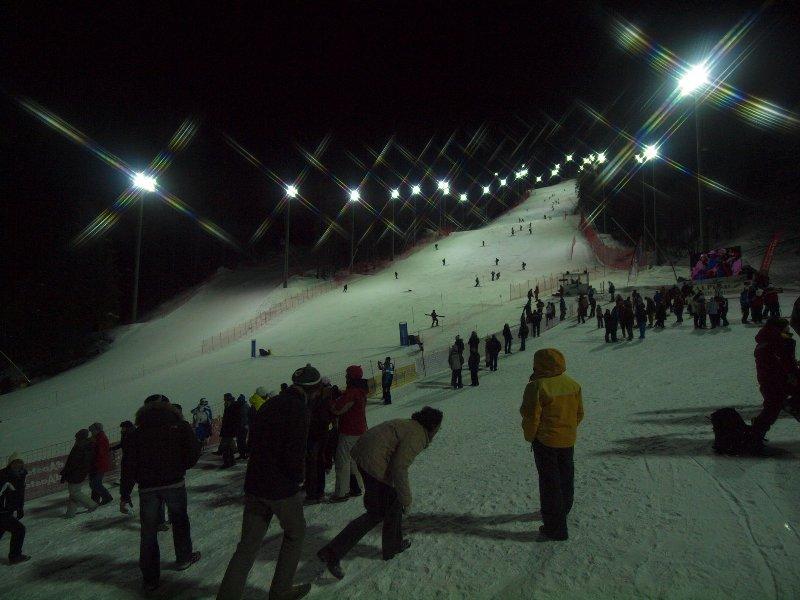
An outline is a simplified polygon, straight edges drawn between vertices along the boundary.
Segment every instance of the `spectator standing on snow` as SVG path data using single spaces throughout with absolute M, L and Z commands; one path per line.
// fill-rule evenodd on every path
M 560 311 L 559 320 L 562 321 L 566 318 L 567 308 L 565 300 L 563 296 L 563 294 L 560 298 L 559 303 L 559 309 Z
M 511 347 L 512 347 L 513 336 L 508 323 L 505 323 L 503 328 L 502 333 L 504 340 L 504 354 L 508 354 L 512 353 Z
M 564 355 L 558 349 L 539 349 L 534 355 L 533 372 L 524 392 L 520 410 L 525 441 L 531 443 L 539 479 L 539 491 L 543 524 L 539 530 L 544 540 L 568 540 L 567 516 L 572 508 L 574 495 L 574 449 L 578 426 L 584 417 L 581 386 L 565 373 L 566 365 Z
M 321 377 L 320 383 L 321 389 L 318 395 L 308 398 L 307 405 L 309 416 L 309 424 L 306 448 L 305 479 L 304 487 L 305 491 L 304 505 L 318 504 L 324 500 L 325 494 L 325 474 L 328 463 L 328 446 L 332 441 L 332 425 L 334 418 L 330 408 L 338 398 L 340 393 L 327 377 Z M 334 457 L 336 448 L 334 443 L 329 456 Z M 334 458 L 330 458 L 331 465 Z
M 648 316 L 645 304 L 641 299 L 636 303 L 635 310 L 634 308 L 636 324 L 639 330 L 639 339 L 645 339 L 645 331 L 647 326 L 647 322 Z
M 615 287 L 613 283 L 609 281 L 608 284 L 608 292 L 611 300 L 613 301 L 615 298 Z
M 30 556 L 23 554 L 22 551 L 26 530 L 20 521 L 24 516 L 24 507 L 26 480 L 27 472 L 24 467 L 24 463 L 15 453 L 9 457 L 6 467 L 0 471 L 0 539 L 6 531 L 10 533 L 10 542 L 8 558 L 8 564 L 12 565 L 30 560 Z
M 127 514 L 133 488 L 137 483 L 139 488 L 140 544 L 139 564 L 146 593 L 158 588 L 160 580 L 160 555 L 157 536 L 161 503 L 166 504 L 171 524 L 176 557 L 176 570 L 185 570 L 200 559 L 200 552 L 194 551 L 192 545 L 185 478 L 185 472 L 196 464 L 200 454 L 199 442 L 190 425 L 180 417 L 165 395 L 157 394 L 148 397 L 136 414 L 136 429 L 132 432 L 123 455 L 120 485 L 120 511 Z
M 719 312 L 719 306 L 716 297 L 712 297 L 707 303 L 707 310 L 712 330 L 719 326 L 720 321 Z
M 667 316 L 667 310 L 666 305 L 664 301 L 657 303 L 655 310 L 655 328 L 664 329 L 665 325 L 665 320 Z
M 769 285 L 764 292 L 764 305 L 765 309 L 764 314 L 765 317 L 780 317 L 779 291 L 782 291 L 777 288 Z
M 720 294 L 717 298 L 718 303 L 719 307 L 719 314 L 722 327 L 728 327 L 729 323 L 727 318 L 728 308 L 728 300 L 724 296 Z
M 87 478 L 92 467 L 94 456 L 94 448 L 87 429 L 81 429 L 75 435 L 75 442 L 68 456 L 65 464 L 61 472 L 61 483 L 67 482 L 68 491 L 67 506 L 65 516 L 70 519 L 75 516 L 77 505 L 81 505 L 91 512 L 97 509 L 100 505 L 86 496 L 83 490 L 83 483 Z
M 700 290 L 696 296 L 696 317 L 699 329 L 706 329 L 707 304 L 705 296 Z
M 762 313 L 764 305 L 763 290 L 757 288 L 754 295 L 751 299 L 750 304 L 753 323 L 761 324 L 763 321 L 763 317 Z
M 632 341 L 633 337 L 634 310 L 630 299 L 626 299 L 622 304 L 621 317 L 621 323 L 623 331 L 623 337 L 627 337 L 628 341 Z
M 612 310 L 606 309 L 604 317 L 605 331 L 605 342 L 608 343 L 617 341 L 617 329 L 618 325 L 617 321 L 618 309 L 616 305 Z
M 224 407 L 220 430 L 220 441 L 219 445 L 223 459 L 223 463 L 221 468 L 229 468 L 235 464 L 234 445 L 241 426 L 241 414 L 239 411 L 239 405 L 231 393 L 224 393 Z
M 649 297 L 645 297 L 645 302 L 647 322 L 647 328 L 651 328 L 654 326 L 656 307 L 656 301 L 655 301 Z M 655 295 L 658 296 L 659 292 Z
M 364 504 L 366 512 L 351 522 L 328 544 L 317 553 L 318 558 L 326 564 L 328 571 L 338 579 L 345 577 L 339 562 L 369 531 L 382 522 L 382 554 L 384 560 L 390 560 L 410 547 L 411 541 L 402 538 L 402 513 L 408 512 L 413 502 L 408 471 L 416 456 L 428 446 L 440 428 L 443 416 L 440 411 L 430 407 L 424 407 L 421 411 L 414 413 L 411 419 L 399 419 L 387 421 L 370 429 L 353 449 L 353 456 L 362 474 L 365 484 Z
M 464 344 L 463 340 L 460 335 L 456 335 L 454 343 L 456 348 L 457 348 L 459 353 L 462 357 L 462 361 L 463 363 Z
M 292 585 L 302 550 L 306 527 L 299 485 L 304 481 L 304 468 L 309 420 L 307 405 L 322 394 L 322 379 L 317 369 L 308 364 L 292 373 L 292 384 L 262 407 L 251 424 L 252 442 L 244 486 L 245 500 L 240 541 L 228 565 L 217 595 L 217 600 L 241 600 L 248 576 L 262 545 L 263 540 L 274 514 L 283 530 L 283 538 L 271 584 L 270 597 L 279 599 L 300 598 L 310 590 L 310 584 Z
M 468 347 L 471 353 L 473 351 L 478 352 L 480 343 L 480 339 L 475 331 L 472 331 L 470 336 L 468 340 Z
M 587 298 L 582 294 L 580 294 L 577 301 L 578 309 L 578 323 L 585 323 L 589 305 Z
M 470 372 L 471 380 L 470 386 L 479 386 L 478 372 L 480 363 L 480 355 L 476 347 L 475 349 L 470 348 L 470 351 L 468 359 L 468 367 Z
M 382 396 L 384 406 L 392 403 L 391 395 L 391 388 L 395 369 L 395 365 L 391 360 L 391 358 L 387 356 L 383 362 L 378 361 L 378 367 L 382 374 L 381 376 Z
M 596 300 L 593 293 L 593 288 L 590 288 L 588 297 L 590 309 L 589 317 L 595 317 L 596 313 Z
M 247 442 L 249 425 L 249 409 L 244 395 L 240 394 L 236 400 L 240 417 L 240 425 L 237 434 L 237 447 L 240 459 L 246 459 L 248 455 L 248 446 Z
M 487 345 L 487 353 L 489 361 L 489 367 L 490 371 L 496 371 L 497 369 L 498 357 L 502 347 L 500 341 L 497 339 L 496 334 L 493 334 Z
M 537 308 L 537 310 L 533 311 L 531 317 L 531 333 L 533 338 L 539 337 L 541 334 L 542 308 Z
M 206 442 L 211 435 L 212 417 L 212 412 L 205 397 L 201 399 L 197 406 L 191 411 L 193 418 L 192 424 L 197 437 L 201 444 L 201 449 L 205 447 Z
M 596 312 L 597 324 L 597 328 L 601 330 L 604 326 L 604 317 L 602 309 L 598 307 Z
M 97 422 L 92 424 L 89 428 L 91 439 L 93 446 L 93 457 L 89 475 L 89 482 L 92 500 L 101 505 L 108 504 L 114 499 L 103 484 L 103 478 L 105 474 L 111 470 L 111 462 L 109 441 L 104 431 L 101 423 Z
M 747 324 L 750 310 L 750 302 L 749 289 L 747 285 L 745 285 L 739 296 L 740 302 L 740 306 L 742 318 L 742 324 Z
M 335 459 L 336 471 L 336 482 L 335 495 L 331 497 L 330 502 L 343 502 L 352 497 L 350 493 L 350 481 L 351 473 L 355 475 L 359 488 L 363 490 L 363 485 L 354 460 L 351 455 L 351 451 L 359 439 L 367 430 L 367 425 L 365 411 L 366 407 L 367 383 L 363 376 L 363 369 L 357 365 L 350 365 L 346 370 L 346 389 L 333 405 L 331 411 L 338 419 L 338 430 L 339 436 Z
M 685 301 L 683 296 L 679 291 L 678 294 L 674 296 L 673 305 L 673 311 L 676 316 L 676 323 L 683 323 L 683 313 L 685 305 Z
M 454 344 L 451 348 L 448 357 L 448 363 L 451 370 L 451 386 L 454 389 L 458 389 L 463 387 L 462 380 L 463 356 L 459 351 L 457 345 Z
M 792 397 L 796 403 L 800 397 L 800 368 L 795 357 L 795 342 L 789 329 L 789 323 L 786 319 L 778 317 L 770 317 L 756 336 L 756 347 L 754 353 L 758 381 L 763 399 L 763 408 L 759 415 L 752 420 L 753 430 L 762 438 L 778 418 L 780 412 Z
M 490 369 L 491 362 L 490 353 L 490 349 L 492 345 L 490 336 L 486 336 L 484 343 L 484 347 L 485 367 Z
M 518 337 L 520 340 L 520 351 L 525 351 L 525 344 L 529 333 L 529 329 L 523 315 L 520 320 L 520 323 L 518 333 Z
M 534 297 L 535 301 L 539 302 L 539 289 L 538 284 L 537 284 L 534 289 Z

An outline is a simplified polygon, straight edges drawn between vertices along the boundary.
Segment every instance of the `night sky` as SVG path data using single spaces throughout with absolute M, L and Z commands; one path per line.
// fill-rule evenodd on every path
M 231 8 L 182 11 L 165 3 L 140 9 L 128 3 L 81 12 L 55 6 L 37 9 L 25 3 L 6 3 L 2 9 L 2 125 L 3 279 L 13 282 L 42 267 L 56 254 L 69 257 L 69 240 L 127 187 L 125 176 L 20 109 L 18 98 L 31 98 L 137 169 L 159 152 L 184 118 L 197 118 L 198 133 L 158 182 L 227 231 L 246 248 L 242 254 L 202 232 L 193 220 L 155 202 L 146 206 L 142 283 L 145 308 L 205 277 L 219 265 L 232 266 L 282 248 L 283 225 L 280 214 L 259 242 L 247 244 L 256 229 L 283 196 L 281 187 L 243 159 L 224 140 L 232 136 L 284 181 L 291 181 L 308 165 L 297 146 L 311 151 L 327 136 L 329 144 L 319 160 L 346 185 L 358 185 L 372 161 L 369 149 L 380 150 L 391 137 L 415 155 L 433 138 L 424 162 L 445 173 L 447 164 L 436 153 L 455 132 L 446 153 L 463 167 L 452 187 L 477 194 L 466 173 L 488 183 L 492 171 L 513 169 L 525 161 L 537 172 L 563 158 L 563 152 L 615 147 L 616 134 L 581 110 L 576 100 L 592 106 L 614 125 L 634 134 L 676 83 L 653 70 L 644 57 L 625 53 L 612 35 L 615 18 L 625 18 L 689 63 L 698 59 L 744 16 L 758 14 L 754 25 L 736 49 L 750 52 L 726 81 L 740 90 L 798 112 L 800 59 L 793 15 L 785 3 L 656 2 L 378 3 L 274 3 L 255 11 Z M 758 204 L 778 194 L 797 194 L 798 130 L 753 127 L 725 109 L 711 109 L 705 118 L 708 174 Z M 96 247 L 114 254 L 124 294 L 130 284 L 136 211 L 129 211 Z M 394 147 L 386 156 L 389 165 L 375 168 L 361 195 L 379 211 L 388 195 L 377 179 L 393 187 L 412 167 Z M 333 219 L 347 199 L 330 176 L 311 168 L 300 192 Z M 293 211 L 293 244 L 312 246 L 324 229 L 319 218 L 303 208 Z M 694 133 L 691 119 L 671 137 L 663 152 L 693 169 Z M 326 255 L 340 256 L 347 241 L 331 237 Z M 371 221 L 366 213 L 358 215 L 360 229 Z

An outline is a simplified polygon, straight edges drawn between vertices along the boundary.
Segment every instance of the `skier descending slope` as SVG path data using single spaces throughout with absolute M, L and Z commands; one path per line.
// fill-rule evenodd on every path
M 402 538 L 402 514 L 411 508 L 412 496 L 408 476 L 408 469 L 418 454 L 428 446 L 440 428 L 443 415 L 439 410 L 427 406 L 413 414 L 411 419 L 397 419 L 384 422 L 368 430 L 351 451 L 365 482 L 364 504 L 366 512 L 351 522 L 327 545 L 317 553 L 318 558 L 325 563 L 330 573 L 340 580 L 345 576 L 339 562 L 369 531 L 382 521 L 382 552 L 384 560 L 390 560 L 410 547 L 412 541 Z
M 583 417 L 581 386 L 566 374 L 565 358 L 558 350 L 550 348 L 536 351 L 533 363 L 533 373 L 525 389 L 520 410 L 525 441 L 531 442 L 539 480 L 539 488 L 542 516 L 544 523 L 539 529 L 541 536 L 540 541 L 556 540 L 561 541 L 568 539 L 567 517 L 572 507 L 574 495 L 574 465 L 573 460 L 577 429 Z

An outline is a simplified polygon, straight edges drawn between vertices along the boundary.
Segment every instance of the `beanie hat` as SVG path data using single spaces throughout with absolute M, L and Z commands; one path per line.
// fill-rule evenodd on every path
M 363 370 L 361 366 L 357 365 L 350 365 L 346 370 L 346 377 L 351 380 L 359 380 L 363 378 Z
M 161 394 L 154 394 L 147 397 L 144 402 L 146 404 L 153 402 L 169 402 L 169 399 L 165 396 Z
M 259 396 L 263 398 L 265 398 L 269 395 L 267 390 L 264 386 L 260 386 L 256 389 L 255 393 Z
M 134 425 L 131 421 L 127 420 L 120 423 L 120 428 L 128 429 L 134 427 Z
M 89 431 L 86 429 L 80 429 L 75 435 L 75 439 L 78 440 L 83 440 L 88 439 L 89 435 Z
M 298 369 L 292 374 L 292 380 L 294 384 L 302 386 L 313 386 L 320 383 L 321 377 L 320 372 L 309 363 L 305 366 Z

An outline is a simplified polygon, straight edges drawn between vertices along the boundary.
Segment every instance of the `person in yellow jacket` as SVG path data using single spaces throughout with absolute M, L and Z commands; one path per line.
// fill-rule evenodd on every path
M 264 386 L 259 386 L 251 397 L 249 402 L 253 409 L 257 412 L 270 396 L 269 392 L 267 390 Z
M 574 448 L 578 426 L 584 415 L 580 385 L 565 373 L 566 365 L 564 355 L 556 349 L 539 349 L 534 355 L 533 373 L 525 389 L 520 410 L 525 441 L 531 442 L 538 474 L 541 509 L 544 524 L 540 528 L 541 540 L 565 540 L 569 538 L 566 518 L 572 507 L 574 494 Z

